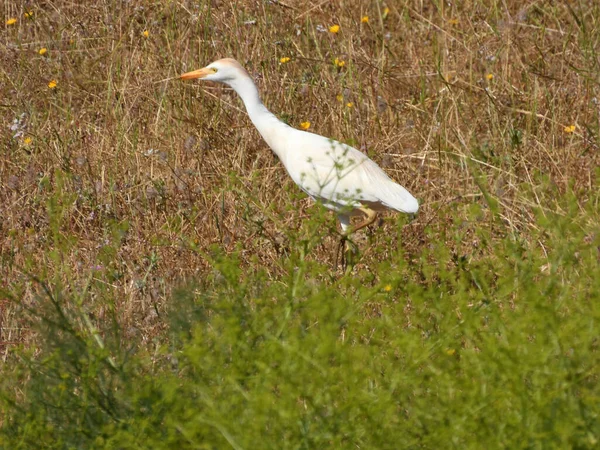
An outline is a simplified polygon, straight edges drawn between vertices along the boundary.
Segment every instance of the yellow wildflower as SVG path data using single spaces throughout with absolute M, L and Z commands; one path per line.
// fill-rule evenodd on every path
M 148 38 L 149 36 L 149 32 L 148 30 L 144 30 L 142 33 L 143 37 Z
M 45 48 L 42 48 L 38 51 L 39 55 L 43 55 L 47 53 L 47 48 L 43 47 Z
M 32 142 L 32 138 L 30 137 L 26 137 L 23 141 L 24 145 L 30 145 Z
M 347 104 L 346 102 L 346 107 L 351 108 L 354 106 L 353 102 L 348 102 Z
M 568 134 L 569 134 L 573 133 L 576 129 L 576 125 L 569 125 L 564 127 L 564 132 Z
M 11 18 L 6 21 L 6 25 L 13 25 L 17 23 L 17 19 L 15 18 Z
M 335 66 L 338 67 L 343 67 L 345 66 L 345 62 L 346 61 L 335 58 L 334 63 Z
M 308 130 L 310 128 L 311 124 L 309 121 L 305 121 L 300 123 L 300 127 L 304 130 Z
M 368 23 L 369 21 L 369 17 L 365 15 L 366 16 L 362 16 L 361 21 L 361 23 Z
M 386 19 L 390 12 L 390 9 L 387 7 L 385 7 L 383 11 L 382 18 L 385 19 Z
M 486 75 L 486 79 L 489 81 L 491 81 L 494 77 L 495 76 L 491 73 L 489 73 Z
M 387 284 L 383 289 L 385 290 L 383 291 L 390 292 L 392 290 L 392 286 L 389 284 Z
M 344 98 L 342 94 L 338 94 L 336 97 L 336 98 L 339 102 L 343 102 Z
M 290 61 L 290 57 L 283 57 L 281 58 L 280 58 L 279 62 L 282 64 L 284 64 Z
M 27 18 L 32 18 L 34 13 L 32 12 L 34 11 L 27 11 L 24 13 L 24 17 Z
M 329 27 L 329 32 L 334 33 L 334 34 L 339 32 L 340 28 L 340 26 L 336 24 Z
M 56 88 L 58 83 L 57 82 L 56 80 L 51 80 L 48 84 L 48 88 L 52 89 Z
M 455 18 L 453 18 L 448 20 L 448 24 L 453 25 L 458 25 L 459 23 L 459 19 Z

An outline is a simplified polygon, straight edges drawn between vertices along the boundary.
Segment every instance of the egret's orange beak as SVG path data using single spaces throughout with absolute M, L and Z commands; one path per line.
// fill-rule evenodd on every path
M 210 69 L 206 68 L 201 69 L 185 73 L 180 76 L 180 79 L 185 80 L 195 79 L 200 78 L 202 78 L 214 72 Z

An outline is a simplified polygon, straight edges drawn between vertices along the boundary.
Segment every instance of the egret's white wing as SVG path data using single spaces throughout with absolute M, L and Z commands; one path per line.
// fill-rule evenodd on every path
M 378 165 L 357 149 L 333 140 L 315 134 L 298 131 L 298 137 L 291 142 L 287 160 L 284 164 L 294 181 L 313 198 L 321 200 L 330 208 L 340 210 L 346 207 L 356 208 L 362 205 L 367 205 L 372 207 L 383 206 L 406 212 L 416 212 L 418 205 L 416 199 L 402 187 L 389 178 Z
M 297 140 L 291 145 L 295 147 L 289 154 L 286 167 L 292 178 L 300 187 L 312 197 L 323 201 L 329 206 L 330 201 L 341 209 L 345 206 L 358 207 L 363 202 L 378 202 L 377 198 L 364 189 L 368 183 L 362 166 L 372 163 L 365 155 L 353 148 L 335 141 L 310 133 L 301 133 L 302 140 Z

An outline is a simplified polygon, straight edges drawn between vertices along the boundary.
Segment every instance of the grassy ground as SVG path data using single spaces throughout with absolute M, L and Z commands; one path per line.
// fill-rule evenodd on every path
M 0 447 L 25 448 L 45 443 L 59 447 L 145 447 L 252 448 L 352 448 L 596 448 L 600 439 L 598 372 L 599 263 L 599 87 L 600 6 L 594 1 L 471 1 L 458 4 L 401 0 L 384 2 L 116 1 L 4 3 L 0 42 L 0 373 L 2 381 Z M 180 82 L 176 76 L 225 56 L 237 58 L 257 81 L 265 105 L 293 127 L 310 121 L 310 130 L 351 144 L 366 152 L 420 200 L 422 207 L 415 219 L 391 215 L 354 238 L 360 252 L 351 271 L 333 270 L 332 253 L 337 237 L 335 217 L 302 195 L 250 123 L 236 94 L 221 86 Z

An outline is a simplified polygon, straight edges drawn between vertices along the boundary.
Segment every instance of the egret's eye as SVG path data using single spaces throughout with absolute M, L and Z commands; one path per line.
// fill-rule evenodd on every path
M 213 73 L 217 73 L 218 71 L 219 70 L 215 68 L 211 68 L 211 69 Z

